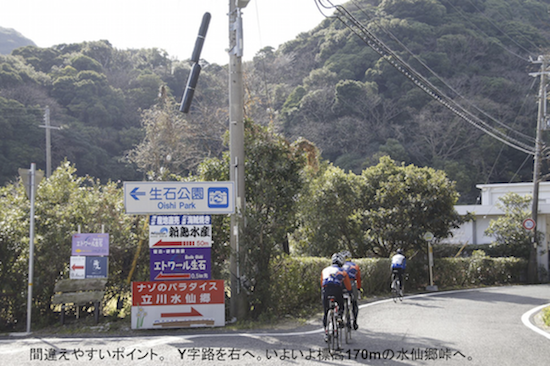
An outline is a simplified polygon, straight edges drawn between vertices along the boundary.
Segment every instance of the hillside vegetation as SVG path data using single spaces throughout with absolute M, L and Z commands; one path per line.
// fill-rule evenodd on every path
M 525 181 L 533 179 L 531 157 L 493 138 L 455 115 L 435 101 L 383 59 L 338 19 L 328 18 L 312 30 L 277 48 L 267 47 L 259 51 L 253 61 L 245 63 L 246 115 L 257 123 L 269 125 L 292 141 L 302 137 L 314 143 L 325 158 L 342 168 L 359 174 L 364 168 L 377 164 L 379 156 L 388 155 L 397 161 L 444 170 L 457 184 L 461 203 L 475 203 L 478 183 Z M 122 50 L 113 48 L 107 40 L 42 48 L 28 46 L 16 49 L 9 56 L 0 56 L 0 125 L 3 133 L 0 145 L 0 182 L 5 183 L 17 177 L 17 168 L 27 167 L 32 160 L 45 169 L 45 144 L 43 124 L 44 108 L 49 105 L 52 125 L 64 128 L 52 132 L 53 167 L 65 158 L 75 164 L 79 175 L 89 175 L 103 180 L 142 180 L 147 170 L 164 167 L 175 173 L 186 175 L 206 156 L 220 156 L 223 151 L 222 134 L 227 128 L 227 67 L 201 61 L 203 68 L 190 114 L 179 117 L 192 150 L 178 152 L 185 163 L 157 158 L 157 163 L 140 164 L 138 153 L 128 153 L 142 142 L 162 85 L 166 100 L 179 101 L 190 69 L 189 62 L 176 60 L 160 49 Z M 481 118 L 490 121 L 489 115 L 503 124 L 496 127 L 504 131 L 514 130 L 532 139 L 536 128 L 538 80 L 528 75 L 541 67 L 528 60 L 548 53 L 550 42 L 550 22 L 547 2 L 538 0 L 354 0 L 344 5 L 360 22 L 414 69 Z M 165 149 L 156 153 L 165 157 L 172 154 Z

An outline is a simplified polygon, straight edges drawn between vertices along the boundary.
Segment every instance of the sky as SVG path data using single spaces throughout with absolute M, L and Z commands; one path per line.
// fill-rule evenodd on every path
M 208 11 L 212 16 L 200 58 L 210 63 L 227 64 L 229 59 L 227 49 L 229 44 L 228 27 L 228 18 L 229 0 L 96 0 L 92 1 L 74 0 L 2 0 L 0 8 L 0 27 L 14 29 L 33 42 L 39 47 L 49 47 L 64 43 L 77 43 L 88 41 L 108 40 L 116 49 L 158 48 L 166 50 L 170 57 L 185 60 L 191 57 L 203 16 Z M 243 9 L 244 47 L 243 61 L 251 60 L 260 49 L 267 46 L 277 48 L 282 44 L 293 39 L 299 34 L 314 29 L 324 18 L 313 0 L 251 0 L 247 7 Z M 343 0 L 331 0 L 333 4 L 342 4 Z M 325 14 L 329 15 L 332 11 L 325 10 Z

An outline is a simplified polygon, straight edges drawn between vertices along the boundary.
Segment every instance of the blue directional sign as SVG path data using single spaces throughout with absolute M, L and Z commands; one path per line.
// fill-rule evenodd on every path
M 233 182 L 124 182 L 124 199 L 125 209 L 127 214 L 221 214 L 233 214 L 235 209 L 234 188 Z

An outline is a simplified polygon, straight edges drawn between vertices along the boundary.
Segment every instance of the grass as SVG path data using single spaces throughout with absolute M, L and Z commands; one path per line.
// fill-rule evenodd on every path
M 550 307 L 547 307 L 542 310 L 542 319 L 545 325 L 550 327 Z

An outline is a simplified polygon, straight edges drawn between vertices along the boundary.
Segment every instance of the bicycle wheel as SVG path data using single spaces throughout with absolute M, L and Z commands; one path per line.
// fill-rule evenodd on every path
M 394 302 L 397 302 L 398 292 L 399 294 L 398 284 L 397 286 L 398 281 L 397 279 L 393 279 L 391 286 L 391 295 Z
M 344 297 L 344 315 L 343 319 L 344 325 L 345 340 L 346 344 L 350 342 L 351 338 L 351 330 L 352 330 L 351 326 L 350 308 L 350 304 L 351 300 L 349 295 L 345 296 Z
M 399 300 L 401 301 L 403 300 L 404 286 L 399 280 L 398 282 L 399 288 L 398 286 L 399 292 L 398 291 L 399 296 Z
M 338 343 L 337 336 L 338 338 L 337 331 L 337 325 L 335 313 L 334 309 L 330 309 L 328 315 L 327 329 L 328 331 L 328 345 L 327 343 L 329 353 L 334 353 L 337 347 L 337 341 Z

